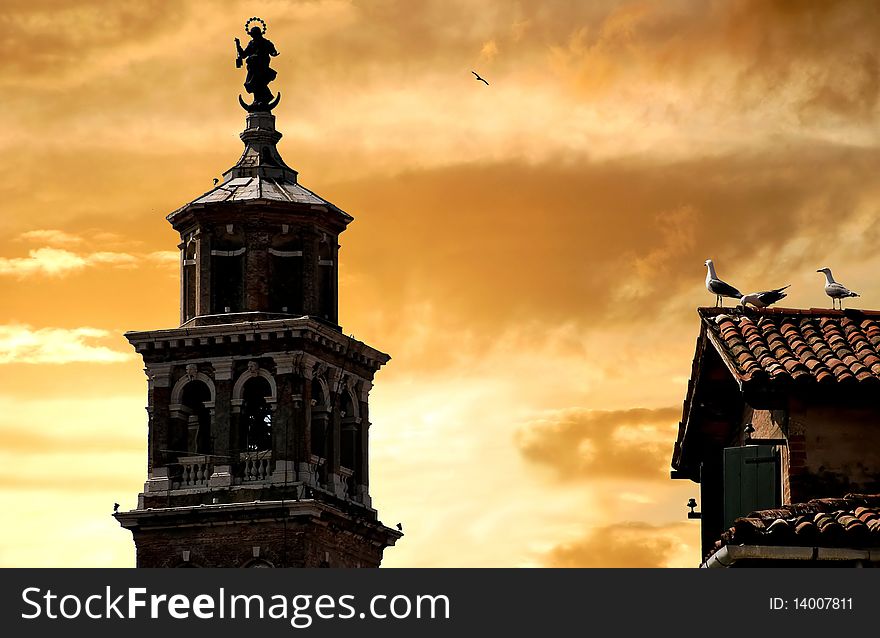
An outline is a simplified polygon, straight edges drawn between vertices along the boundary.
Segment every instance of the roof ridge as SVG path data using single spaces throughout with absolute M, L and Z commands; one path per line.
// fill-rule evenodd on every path
M 709 317 L 723 314 L 734 315 L 753 315 L 764 316 L 779 315 L 812 316 L 846 317 L 861 316 L 880 316 L 880 310 L 848 308 L 843 310 L 813 307 L 809 308 L 796 308 L 780 307 L 758 308 L 749 307 L 745 312 L 739 306 L 725 307 L 697 306 L 697 312 L 702 317 Z

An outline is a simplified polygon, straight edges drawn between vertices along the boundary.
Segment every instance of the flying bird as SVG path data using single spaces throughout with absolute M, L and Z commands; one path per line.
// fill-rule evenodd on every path
M 750 304 L 757 308 L 765 308 L 779 301 L 788 295 L 784 292 L 791 285 L 777 289 L 752 293 L 743 296 L 739 303 L 744 307 Z
M 842 299 L 849 297 L 859 297 L 860 295 L 850 290 L 841 284 L 835 281 L 830 268 L 825 267 L 816 271 L 825 274 L 826 282 L 824 288 L 826 295 L 832 298 L 832 304 L 834 309 L 836 307 L 834 303 L 836 299 L 842 310 Z
M 474 71 L 472 71 L 472 73 L 478 81 L 480 81 L 484 83 L 488 86 L 490 85 L 487 81 Z
M 716 306 L 723 306 L 723 297 L 733 298 L 739 300 L 743 297 L 742 293 L 732 286 L 717 278 L 713 261 L 709 259 L 704 262 L 707 267 L 706 286 L 707 290 L 716 296 Z

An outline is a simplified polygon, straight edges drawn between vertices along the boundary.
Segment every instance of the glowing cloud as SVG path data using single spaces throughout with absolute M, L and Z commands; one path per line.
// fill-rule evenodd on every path
M 83 269 L 87 264 L 87 260 L 76 254 L 64 249 L 45 247 L 29 251 L 28 257 L 20 257 L 10 258 L 0 257 L 0 275 L 10 275 L 22 278 L 37 274 L 42 274 L 56 276 Z
M 20 279 L 36 275 L 63 276 L 82 270 L 87 267 L 103 265 L 115 268 L 134 268 L 144 261 L 156 265 L 178 265 L 179 253 L 172 251 L 155 251 L 145 254 L 134 254 L 121 252 L 103 251 L 88 253 L 75 253 L 65 249 L 46 247 L 29 250 L 28 257 L 0 258 L 0 275 L 14 276 Z
M 520 451 L 528 460 L 552 468 L 560 479 L 594 479 L 611 477 L 621 479 L 665 479 L 663 470 L 669 463 L 669 443 L 681 412 L 673 407 L 653 410 L 637 408 L 617 411 L 599 411 L 575 409 L 558 412 L 531 423 L 517 431 L 516 441 Z
M 20 363 L 43 364 L 60 364 L 76 362 L 105 363 L 113 363 L 125 361 L 131 358 L 130 354 L 113 350 L 108 347 L 89 342 L 96 339 L 104 339 L 112 335 L 109 331 L 86 327 L 69 329 L 55 328 L 45 328 L 35 329 L 28 325 L 16 325 L 0 325 L 0 364 Z
M 487 41 L 482 47 L 480 55 L 481 59 L 491 62 L 498 54 L 498 49 L 495 39 Z
M 677 550 L 688 544 L 681 538 L 688 529 L 686 525 L 655 526 L 642 523 L 627 522 L 600 527 L 586 533 L 583 537 L 570 542 L 561 544 L 547 553 L 544 558 L 547 567 L 664 567 L 669 566 Z
M 61 230 L 53 229 L 38 229 L 19 234 L 18 240 L 23 241 L 32 241 L 38 243 L 44 243 L 52 246 L 78 244 L 83 242 L 82 237 Z

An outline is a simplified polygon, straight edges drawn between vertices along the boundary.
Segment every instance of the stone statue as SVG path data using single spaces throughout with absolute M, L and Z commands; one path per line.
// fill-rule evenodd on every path
M 250 36 L 251 40 L 243 50 L 239 39 L 235 38 L 237 52 L 236 67 L 241 68 L 243 59 L 246 64 L 247 74 L 244 86 L 248 93 L 253 95 L 253 103 L 248 106 L 239 95 L 239 101 L 243 108 L 249 112 L 270 111 L 277 105 L 281 97 L 280 92 L 273 100 L 273 95 L 267 85 L 276 78 L 277 72 L 270 67 L 270 58 L 279 55 L 273 43 L 264 37 L 266 29 L 266 23 L 258 17 L 252 17 L 245 24 L 245 30 Z M 258 23 L 262 26 L 255 25 L 251 27 L 251 23 Z

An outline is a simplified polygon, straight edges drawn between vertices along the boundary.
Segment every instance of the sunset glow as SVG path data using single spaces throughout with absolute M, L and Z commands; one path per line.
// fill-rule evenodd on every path
M 385 525 L 403 523 L 406 536 L 385 554 L 385 567 L 697 566 L 700 523 L 687 520 L 685 504 L 699 486 L 669 479 L 669 464 L 699 327 L 696 307 L 715 303 L 704 287 L 704 259 L 714 258 L 719 276 L 751 291 L 791 284 L 786 307 L 831 307 L 816 269 L 828 265 L 862 296 L 853 307 L 880 307 L 880 181 L 880 3 L 868 2 L 626 0 L 583 2 L 472 0 L 344 0 L 228 2 L 143 2 L 14 0 L 4 3 L 3 125 L 0 135 L 0 504 L 4 513 L 0 566 L 134 566 L 134 543 L 111 516 L 114 501 L 130 510 L 146 478 L 146 382 L 141 363 L 122 333 L 179 326 L 178 238 L 164 216 L 205 192 L 241 153 L 243 73 L 236 71 L 234 41 L 248 15 L 262 15 L 277 49 L 279 150 L 305 185 L 356 218 L 340 239 L 340 322 L 345 333 L 392 355 L 371 391 L 371 492 Z

